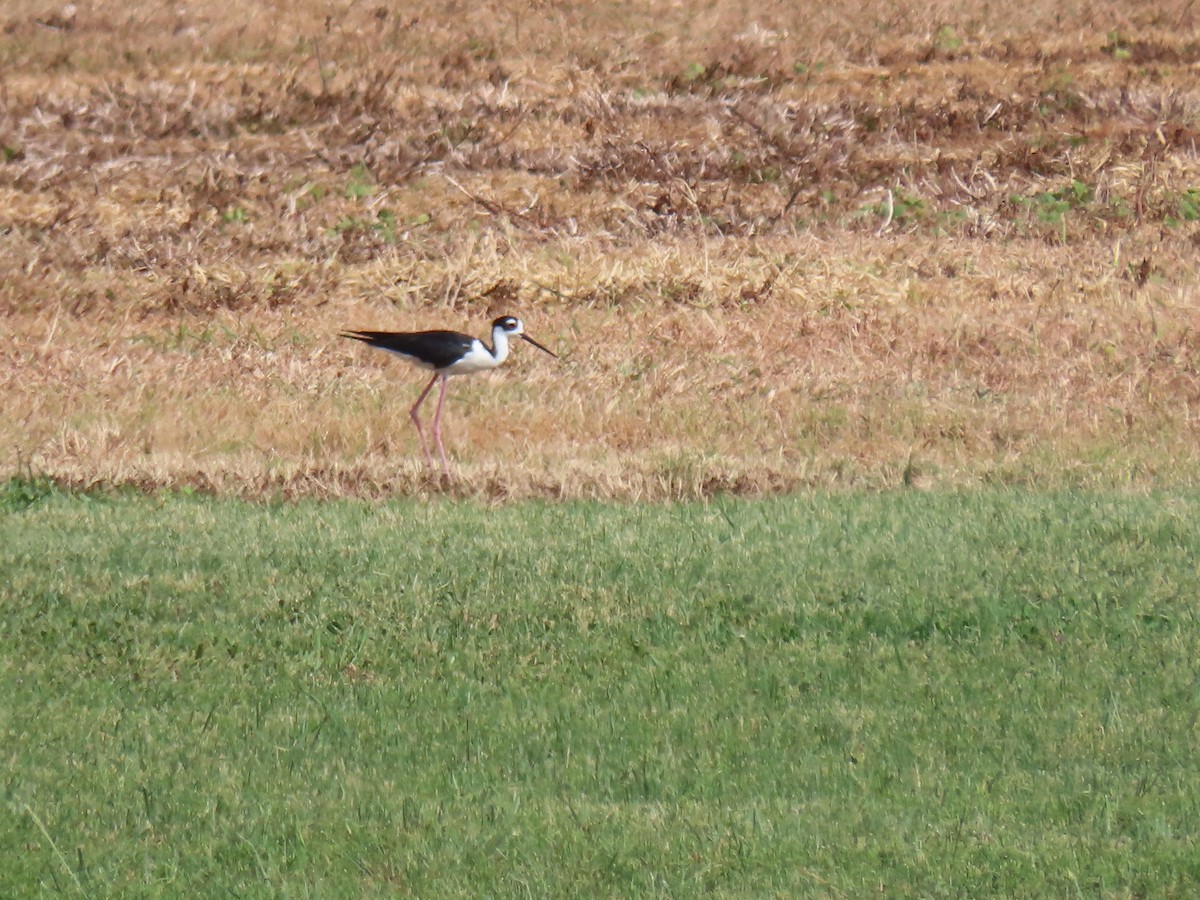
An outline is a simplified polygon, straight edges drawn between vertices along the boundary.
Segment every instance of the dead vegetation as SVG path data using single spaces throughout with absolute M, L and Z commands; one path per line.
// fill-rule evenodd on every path
M 1193 484 L 1197 476 L 1197 266 L 1200 37 L 1189 4 L 1096 4 L 1068 24 L 1053 10 L 949 3 L 912 16 L 902 4 L 831 4 L 801 13 L 727 3 L 639 11 L 604 3 L 374 5 L 347 3 L 246 4 L 232 17 L 224 4 L 56 4 L 19 0 L 0 14 L 0 426 L 3 472 L 42 472 L 74 484 L 180 485 L 259 496 L 419 493 L 441 488 L 422 469 L 405 412 L 419 387 L 415 375 L 335 339 L 340 328 L 451 326 L 481 332 L 491 314 L 512 311 L 565 357 L 562 365 L 520 354 L 494 377 L 455 384 L 447 445 L 462 464 L 456 491 L 475 496 L 675 498 L 725 491 L 761 493 L 813 485 L 920 486 L 998 483 L 1129 485 Z

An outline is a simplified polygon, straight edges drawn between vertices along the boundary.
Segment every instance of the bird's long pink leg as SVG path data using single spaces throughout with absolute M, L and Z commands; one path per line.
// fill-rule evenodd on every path
M 419 409 L 440 375 L 436 373 L 423 390 L 410 411 L 410 416 L 416 428 L 427 463 L 433 469 L 434 463 L 427 442 L 422 430 L 419 415 Z M 435 418 L 435 435 L 437 430 L 436 417 Z
M 448 479 L 450 476 L 450 469 L 442 441 L 440 423 L 444 399 L 446 394 L 446 390 L 448 383 L 448 377 L 443 377 L 433 423 L 433 432 L 436 444 L 443 464 L 443 469 Z

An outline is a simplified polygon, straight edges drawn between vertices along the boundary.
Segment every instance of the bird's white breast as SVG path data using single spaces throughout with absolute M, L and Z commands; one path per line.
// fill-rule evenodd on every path
M 467 353 L 445 370 L 448 375 L 466 374 L 493 369 L 497 367 L 501 361 L 496 359 L 480 340 L 474 339 Z

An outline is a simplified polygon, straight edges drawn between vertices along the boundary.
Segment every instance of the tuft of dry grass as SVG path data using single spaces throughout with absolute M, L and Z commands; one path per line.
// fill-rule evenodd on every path
M 498 374 L 452 382 L 445 430 L 459 473 L 450 491 L 477 497 L 693 497 L 719 491 L 770 493 L 809 485 L 930 486 L 993 482 L 1140 486 L 1197 482 L 1196 248 L 1200 206 L 1196 21 L 1183 2 L 1140 11 L 1101 2 L 1066 29 L 1047 10 L 949 3 L 914 16 L 898 4 L 827 4 L 814 14 L 727 3 L 632 12 L 606 3 L 411 5 L 402 11 L 356 4 L 244 5 L 242 19 L 207 1 L 181 8 L 96 2 L 76 8 L 19 0 L 0 16 L 0 383 L 0 472 L 41 471 L 70 484 L 178 485 L 257 496 L 423 493 L 447 489 L 423 471 L 407 413 L 421 378 L 335 337 L 342 327 L 454 327 L 479 333 L 497 312 L 517 313 L 564 361 L 518 353 Z

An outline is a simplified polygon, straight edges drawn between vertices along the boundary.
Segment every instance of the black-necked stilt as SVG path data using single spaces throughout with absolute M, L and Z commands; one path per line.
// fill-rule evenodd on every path
M 441 386 L 433 423 L 433 433 L 446 475 L 451 473 L 441 438 L 440 421 L 449 376 L 490 370 L 499 366 L 509 357 L 509 336 L 518 336 L 555 358 L 556 354 L 524 333 L 523 323 L 515 317 L 503 316 L 492 322 L 492 348 L 470 335 L 446 330 L 434 330 L 414 332 L 365 331 L 361 330 L 342 332 L 341 336 L 361 341 L 371 346 L 397 354 L 424 368 L 433 370 L 435 374 L 421 393 L 409 413 L 416 427 L 427 462 L 433 468 L 434 464 L 420 421 L 419 409 L 435 383 L 440 379 Z

